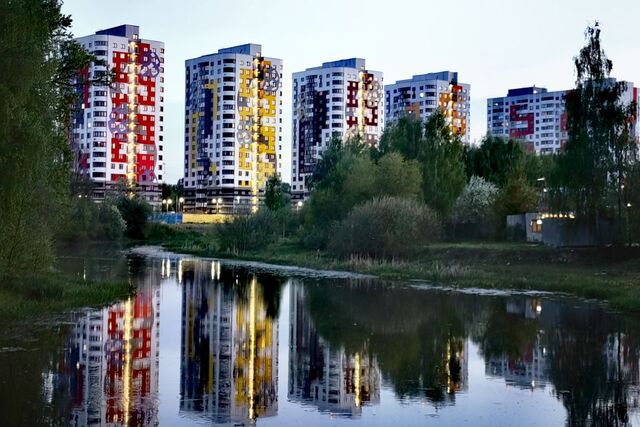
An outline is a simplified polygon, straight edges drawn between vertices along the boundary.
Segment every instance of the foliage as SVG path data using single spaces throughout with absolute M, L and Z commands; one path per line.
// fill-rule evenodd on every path
M 302 215 L 306 226 L 304 232 L 307 245 L 311 247 L 324 247 L 328 239 L 332 224 L 344 218 L 353 207 L 376 197 L 391 196 L 415 199 L 419 197 L 421 177 L 419 165 L 416 161 L 406 161 L 397 153 L 392 153 L 385 155 L 375 162 L 367 151 L 359 151 L 346 150 L 339 153 L 339 157 L 335 162 L 334 168 L 326 173 L 325 178 L 320 182 L 303 210 Z
M 336 256 L 345 257 L 353 255 L 366 256 L 377 258 L 392 258 L 412 253 L 418 248 L 428 242 L 436 240 L 441 236 L 441 226 L 436 214 L 432 210 L 415 200 L 392 197 L 376 198 L 354 208 L 343 221 L 333 227 L 328 247 L 329 251 Z
M 61 227 L 56 236 L 58 239 L 71 242 L 94 240 L 102 240 L 115 241 L 122 238 L 126 228 L 126 224 L 117 207 L 110 202 L 106 202 L 99 205 L 92 201 L 86 196 L 80 196 L 71 199 L 68 213 L 65 217 Z
M 386 128 L 380 140 L 379 147 L 380 153 L 385 154 L 391 152 L 399 152 L 404 158 L 411 159 L 417 159 L 421 157 L 424 143 L 424 127 L 421 121 L 416 119 L 411 115 L 403 115 L 398 121 Z
M 537 210 L 539 196 L 539 192 L 527 183 L 525 178 L 520 174 L 516 174 L 508 178 L 505 184 L 500 190 L 497 201 L 497 207 L 498 211 L 501 216 L 531 212 Z
M 466 179 L 464 160 L 464 151 L 460 138 L 452 133 L 444 115 L 438 110 L 431 114 L 424 125 L 424 131 L 420 130 L 422 126 L 420 120 L 407 115 L 386 130 L 381 140 L 380 148 L 383 153 L 394 152 L 400 153 L 405 159 L 414 160 L 419 163 L 422 176 L 422 197 L 425 203 L 444 215 L 448 214 L 453 204 L 465 185 Z
M 279 230 L 273 214 L 270 210 L 259 210 L 257 213 L 245 216 L 239 216 L 216 227 L 216 236 L 218 240 L 221 251 L 236 254 L 243 254 L 249 251 L 263 248 L 276 240 Z
M 272 175 L 267 181 L 265 190 L 264 201 L 266 208 L 272 211 L 277 211 L 290 205 L 290 189 L 288 184 L 282 182 L 278 175 Z
M 506 182 L 507 178 L 520 163 L 523 162 L 526 155 L 521 142 L 511 139 L 506 140 L 496 136 L 488 135 L 484 137 L 480 146 L 468 148 L 465 153 L 467 172 L 469 177 L 476 176 L 480 177 L 496 185 L 501 186 Z
M 117 208 L 124 219 L 126 223 L 126 236 L 133 239 L 145 239 L 146 233 L 147 223 L 152 212 L 152 208 L 145 200 L 138 196 L 130 197 L 123 195 L 117 199 L 116 204 Z
M 423 154 L 420 160 L 423 166 L 423 195 L 425 203 L 433 208 L 438 212 L 445 215 L 449 213 L 450 209 L 466 183 L 466 177 L 463 159 L 463 146 L 458 136 L 452 134 L 449 126 L 442 112 L 436 111 L 430 116 L 425 125 L 425 146 Z
M 67 191 L 69 152 L 66 137 L 70 111 L 75 95 L 75 89 L 72 82 L 78 70 L 89 65 L 94 58 L 73 41 L 69 29 L 72 19 L 61 14 L 61 2 L 57 0 L 16 0 L 0 4 L 0 91 L 0 96 L 3 101 L 0 107 L 0 217 L 0 228 L 3 232 L 3 243 L 0 247 L 0 276 L 27 270 L 41 270 L 47 267 L 51 259 L 52 238 L 63 213 L 61 207 Z
M 493 184 L 480 177 L 472 176 L 455 203 L 452 216 L 452 221 L 457 224 L 480 224 L 486 221 L 493 216 L 493 211 L 494 205 L 498 192 L 498 188 Z
M 620 99 L 627 89 L 625 82 L 615 82 L 609 78 L 613 66 L 601 46 L 599 25 L 596 21 L 595 26 L 589 26 L 584 33 L 587 43 L 574 59 L 577 77 L 575 89 L 567 94 L 566 105 L 568 116 L 568 139 L 564 151 L 558 159 L 561 187 L 558 191 L 566 192 L 566 206 L 556 206 L 557 209 L 572 209 L 592 227 L 597 227 L 602 217 L 613 217 L 621 221 L 624 211 L 623 202 L 624 198 L 623 185 L 628 172 L 629 162 L 636 157 L 636 147 L 630 130 L 632 113 L 636 105 L 624 105 Z

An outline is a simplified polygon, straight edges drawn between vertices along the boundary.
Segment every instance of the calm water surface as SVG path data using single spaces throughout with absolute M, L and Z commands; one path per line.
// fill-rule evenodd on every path
M 20 339 L 13 334 L 0 351 L 0 425 L 145 426 L 317 426 L 334 425 L 377 426 L 466 425 L 473 426 L 640 425 L 640 319 L 614 314 L 598 305 L 557 297 L 473 294 L 434 289 L 423 285 L 393 285 L 364 278 L 311 275 L 294 270 L 276 271 L 151 251 L 149 255 L 70 257 L 60 260 L 60 268 L 88 278 L 128 278 L 137 288 L 136 295 L 104 309 L 81 311 L 63 320 L 43 323 Z

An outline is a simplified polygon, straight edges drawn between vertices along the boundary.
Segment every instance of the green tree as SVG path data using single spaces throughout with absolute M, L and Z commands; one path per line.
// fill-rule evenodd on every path
M 464 161 L 464 149 L 458 136 L 452 133 L 443 113 L 438 110 L 429 117 L 425 124 L 425 142 L 424 147 L 418 159 L 422 165 L 423 183 L 423 196 L 425 203 L 443 215 L 448 215 L 454 202 L 466 184 L 466 177 Z
M 589 26 L 585 32 L 586 44 L 574 59 L 577 77 L 576 88 L 567 94 L 566 105 L 568 116 L 568 139 L 564 152 L 559 158 L 559 171 L 561 178 L 562 191 L 566 191 L 570 207 L 597 232 L 602 217 L 613 217 L 620 221 L 623 214 L 623 186 L 630 161 L 635 155 L 635 145 L 630 133 L 632 112 L 636 105 L 624 105 L 620 99 L 627 88 L 625 82 L 616 82 L 609 77 L 614 64 L 607 57 L 601 45 L 599 24 L 596 22 L 594 26 Z
M 136 239 L 142 239 L 146 237 L 146 229 L 149 218 L 152 212 L 152 208 L 145 200 L 138 196 L 130 197 L 126 195 L 117 198 L 116 205 L 122 217 L 126 223 L 126 233 L 129 238 Z
M 520 142 L 513 139 L 505 139 L 492 135 L 488 135 L 483 138 L 480 147 L 470 147 L 465 152 L 465 157 L 468 177 L 476 176 L 481 177 L 488 181 L 500 186 L 504 185 L 508 177 L 520 162 L 524 161 L 525 153 Z
M 289 185 L 282 182 L 280 178 L 276 175 L 272 175 L 267 181 L 265 188 L 264 201 L 266 207 L 272 211 L 278 211 L 290 205 L 290 196 Z
M 0 95 L 3 101 L 0 107 L 0 207 L 0 229 L 3 233 L 0 249 L 0 276 L 27 270 L 31 271 L 46 268 L 50 263 L 53 234 L 64 212 L 64 200 L 68 192 L 69 170 L 69 154 L 67 136 L 70 111 L 75 95 L 74 78 L 79 70 L 87 66 L 95 59 L 74 42 L 69 30 L 71 18 L 61 14 L 61 2 L 57 0 L 14 0 L 0 3 Z
M 420 157 L 424 146 L 424 128 L 422 122 L 411 115 L 404 115 L 396 122 L 384 130 L 379 145 L 379 152 L 383 155 L 390 152 L 397 152 L 407 159 L 416 159 Z

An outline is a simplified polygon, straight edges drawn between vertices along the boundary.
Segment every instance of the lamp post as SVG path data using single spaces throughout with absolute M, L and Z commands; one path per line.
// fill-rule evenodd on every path
M 173 199 L 167 199 L 167 212 L 169 212 L 169 209 L 173 201 L 171 200 Z
M 184 197 L 180 197 L 178 200 L 179 204 L 180 212 L 183 212 L 184 208 L 184 201 L 185 201 Z M 181 204 L 181 208 L 180 206 Z
M 303 205 L 303 201 L 298 201 L 296 205 L 296 212 L 299 212 L 300 209 Z
M 167 204 L 167 200 L 165 199 L 163 199 L 162 202 L 162 212 L 166 211 L 165 210 L 165 208 Z
M 215 200 L 216 204 L 216 214 L 219 214 L 220 212 L 220 205 L 222 202 L 223 201 L 220 197 Z

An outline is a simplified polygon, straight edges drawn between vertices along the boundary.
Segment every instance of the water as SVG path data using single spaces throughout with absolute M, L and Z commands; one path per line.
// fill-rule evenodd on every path
M 496 293 L 478 294 L 415 284 L 388 284 L 364 277 L 312 273 L 297 269 L 272 269 L 258 264 L 240 265 L 145 250 L 128 256 L 72 257 L 61 260 L 60 267 L 85 278 L 128 277 L 139 289 L 136 295 L 104 309 L 82 311 L 38 325 L 0 343 L 0 425 L 145 426 L 313 426 L 338 425 L 369 426 L 463 425 L 478 426 L 640 425 L 640 324 L 637 318 L 610 313 L 601 305 L 550 295 Z

